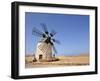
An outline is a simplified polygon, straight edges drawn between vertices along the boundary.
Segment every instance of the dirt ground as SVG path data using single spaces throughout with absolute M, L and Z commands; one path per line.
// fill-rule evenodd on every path
M 32 68 L 45 67 L 53 67 L 66 66 L 78 66 L 89 65 L 89 56 L 87 55 L 81 55 L 79 56 L 60 56 L 56 57 L 60 60 L 59 61 L 45 62 L 34 62 L 31 60 L 35 57 L 31 56 L 26 56 L 25 59 L 25 68 Z

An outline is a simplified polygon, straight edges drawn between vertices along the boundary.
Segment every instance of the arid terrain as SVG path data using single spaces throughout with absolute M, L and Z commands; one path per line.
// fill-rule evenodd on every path
M 35 57 L 33 56 L 29 55 L 31 56 L 26 56 L 25 59 L 25 67 L 28 68 L 34 68 L 38 67 L 36 68 L 41 67 L 52 67 L 65 66 L 78 66 L 89 65 L 89 55 L 85 55 L 73 56 L 61 56 L 55 57 L 59 59 L 59 61 L 45 62 L 34 62 L 31 60 Z

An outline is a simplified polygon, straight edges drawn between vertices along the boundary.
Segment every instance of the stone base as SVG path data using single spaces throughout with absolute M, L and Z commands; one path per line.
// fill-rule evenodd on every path
M 39 61 L 40 62 L 50 62 L 55 61 L 59 61 L 59 59 L 54 57 L 51 58 L 53 59 L 44 59 L 36 60 L 36 58 L 33 62 Z

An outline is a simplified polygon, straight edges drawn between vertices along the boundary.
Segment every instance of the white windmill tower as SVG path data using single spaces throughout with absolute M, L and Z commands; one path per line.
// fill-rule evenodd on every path
M 53 38 L 56 33 L 53 29 L 50 34 L 47 29 L 46 24 L 42 23 L 41 24 L 41 25 L 43 29 L 44 32 L 42 32 L 36 28 L 33 28 L 32 34 L 37 36 L 40 37 L 41 37 L 41 39 L 38 43 L 36 49 L 35 57 L 37 61 L 50 61 L 55 60 L 55 55 L 57 52 L 54 45 L 54 42 L 59 44 L 61 43 L 57 40 Z

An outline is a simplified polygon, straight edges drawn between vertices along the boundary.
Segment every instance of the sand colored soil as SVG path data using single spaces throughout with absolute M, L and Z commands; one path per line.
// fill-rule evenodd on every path
M 52 67 L 65 66 L 78 66 L 89 65 L 89 56 L 87 55 L 82 55 L 78 56 L 61 56 L 55 57 L 59 59 L 59 61 L 45 62 L 34 62 L 31 60 L 35 58 L 32 56 L 26 56 L 25 59 L 25 67 L 28 68 L 32 68 L 45 67 Z

